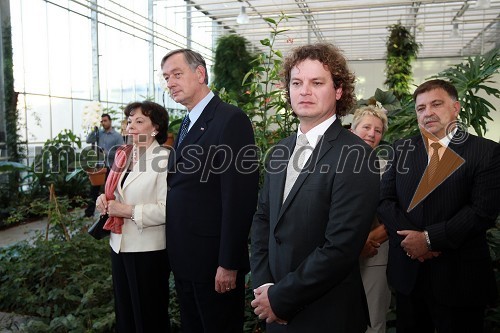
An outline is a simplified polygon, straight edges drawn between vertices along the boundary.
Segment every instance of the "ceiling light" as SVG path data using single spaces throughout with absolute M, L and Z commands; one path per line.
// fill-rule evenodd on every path
M 459 38 L 460 36 L 459 27 L 458 23 L 453 23 L 453 28 L 450 35 L 450 38 Z
M 239 24 L 248 24 L 250 19 L 248 15 L 246 14 L 246 10 L 245 6 L 241 6 L 241 8 L 240 13 L 236 19 L 236 22 Z
M 486 9 L 490 8 L 490 0 L 477 0 L 475 7 L 475 8 L 482 9 Z

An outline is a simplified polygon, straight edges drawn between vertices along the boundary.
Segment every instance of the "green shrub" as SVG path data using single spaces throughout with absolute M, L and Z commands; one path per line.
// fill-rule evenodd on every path
M 26 241 L 7 248 L 0 249 L 0 310 L 34 317 L 25 327 L 25 332 L 110 332 L 114 325 L 113 301 L 109 247 L 106 241 L 98 242 L 85 233 L 81 232 L 72 237 L 71 241 L 65 241 L 63 237 L 55 237 L 47 241 L 41 236 L 35 239 L 33 245 Z

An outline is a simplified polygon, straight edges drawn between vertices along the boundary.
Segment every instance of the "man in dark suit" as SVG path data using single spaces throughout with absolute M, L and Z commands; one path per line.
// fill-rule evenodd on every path
M 186 333 L 213 332 L 237 333 L 243 331 L 244 305 L 244 277 L 249 270 L 248 247 L 248 236 L 252 218 L 256 206 L 258 183 L 258 166 L 253 131 L 249 118 L 239 109 L 223 102 L 209 90 L 206 63 L 199 53 L 187 49 L 180 49 L 168 53 L 161 62 L 162 71 L 172 98 L 188 108 L 188 114 L 184 120 L 174 146 L 175 150 L 169 158 L 166 231 L 169 257 L 176 284 L 176 289 L 180 306 L 182 331 Z
M 486 230 L 493 226 L 499 211 L 500 185 L 500 145 L 489 140 L 472 135 L 457 126 L 457 119 L 460 109 L 456 88 L 444 80 L 431 80 L 420 85 L 413 94 L 416 105 L 416 113 L 422 135 L 394 142 L 394 160 L 390 163 L 382 179 L 380 203 L 377 214 L 388 230 L 390 243 L 388 270 L 389 282 L 397 291 L 397 333 L 472 332 L 482 332 L 485 306 L 497 294 L 486 237 Z
M 298 133 L 283 140 L 272 151 L 266 165 L 265 183 L 259 197 L 258 207 L 252 226 L 251 264 L 255 298 L 252 302 L 256 314 L 267 322 L 266 332 L 364 333 L 369 321 L 366 299 L 360 274 L 358 259 L 374 219 L 379 193 L 379 173 L 374 167 L 375 155 L 365 142 L 341 126 L 340 120 L 354 105 L 354 75 L 349 71 L 346 60 L 339 49 L 330 44 L 315 44 L 297 48 L 284 62 L 283 83 L 287 88 L 290 103 L 300 122 Z

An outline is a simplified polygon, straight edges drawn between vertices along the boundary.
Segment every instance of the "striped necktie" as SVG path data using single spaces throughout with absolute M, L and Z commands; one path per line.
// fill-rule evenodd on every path
M 428 181 L 431 182 L 436 173 L 439 161 L 439 150 L 442 146 L 439 142 L 435 142 L 430 145 L 433 149 L 433 152 L 430 159 L 428 166 Z
M 187 134 L 188 132 L 190 121 L 189 115 L 186 115 L 183 120 L 181 124 L 181 127 L 179 133 L 179 138 L 177 143 L 177 147 L 179 146 Z

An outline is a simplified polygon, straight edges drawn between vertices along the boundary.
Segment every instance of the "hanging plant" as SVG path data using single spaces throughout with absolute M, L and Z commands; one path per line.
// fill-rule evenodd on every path
M 213 68 L 214 76 L 213 85 L 215 90 L 224 93 L 227 100 L 235 101 L 240 107 L 248 102 L 249 98 L 244 92 L 244 88 L 241 83 L 246 74 L 252 67 L 251 63 L 255 57 L 250 54 L 247 48 L 248 42 L 246 38 L 238 35 L 231 34 L 220 37 L 217 41 Z
M 416 59 L 420 46 L 415 40 L 415 38 L 407 28 L 399 23 L 387 27 L 390 33 L 386 44 L 387 48 L 386 69 L 386 80 L 384 83 L 399 101 L 401 106 L 392 110 L 388 110 L 388 118 L 389 126 L 388 130 L 385 134 L 385 140 L 391 142 L 398 138 L 411 136 L 418 133 L 418 126 L 416 126 L 416 119 L 414 113 L 414 108 L 412 98 L 410 94 L 410 86 L 412 82 L 412 68 L 411 63 Z
M 386 69 L 387 80 L 383 83 L 391 90 L 397 98 L 401 100 L 404 96 L 409 94 L 409 90 L 412 79 L 412 69 L 411 62 L 416 59 L 419 49 L 419 45 L 415 40 L 415 38 L 407 28 L 399 23 L 387 27 L 390 33 L 390 34 L 386 44 L 387 48 Z

